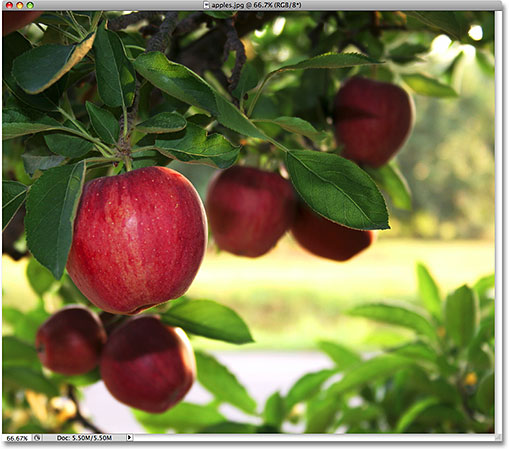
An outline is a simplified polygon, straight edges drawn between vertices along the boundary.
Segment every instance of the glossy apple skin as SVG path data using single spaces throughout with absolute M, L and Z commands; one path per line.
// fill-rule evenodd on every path
M 359 77 L 355 77 L 346 81 L 336 95 L 334 110 L 335 135 L 338 145 L 343 144 L 344 148 L 342 156 L 361 164 L 376 168 L 386 164 L 403 145 L 410 134 L 413 124 L 414 110 L 413 101 L 406 91 L 399 87 L 390 83 L 380 82 Z
M 83 294 L 94 304 L 105 311 L 118 314 L 134 314 L 153 306 L 181 296 L 186 292 L 195 277 L 203 258 L 207 241 L 207 225 L 202 203 L 194 187 L 183 175 L 165 167 L 147 167 L 120 175 L 95 179 L 85 184 L 75 220 L 73 239 L 66 267 L 73 281 Z
M 290 182 L 277 174 L 250 167 L 235 166 L 217 174 L 212 180 L 207 194 L 206 207 L 211 232 L 217 245 L 221 249 L 240 256 L 258 257 L 270 251 L 291 225 L 295 214 L 296 200 L 294 192 Z
M 119 401 L 132 407 L 152 413 L 161 413 L 178 403 L 190 390 L 196 375 L 196 365 L 193 351 L 186 335 L 181 329 L 166 326 L 155 316 L 142 315 L 128 320 L 110 335 L 101 357 L 100 368 L 102 380 L 111 394 Z
M 3 36 L 22 28 L 32 22 L 40 16 L 44 12 L 40 11 L 2 11 L 2 32 Z M 17 2 L 13 2 L 14 4 Z
M 35 344 L 39 359 L 45 367 L 55 372 L 67 375 L 75 375 L 87 373 L 98 365 L 101 351 L 106 340 L 106 333 L 99 319 L 92 311 L 80 306 L 70 306 L 60 310 L 48 318 L 37 331 Z
M 375 232 L 371 230 L 355 230 L 335 223 L 315 213 L 308 207 L 301 203 L 298 208 L 297 214 L 295 220 L 291 229 L 291 233 L 300 246 L 313 254 L 325 258 L 337 261 L 347 261 L 369 247 L 373 242 L 376 236 Z

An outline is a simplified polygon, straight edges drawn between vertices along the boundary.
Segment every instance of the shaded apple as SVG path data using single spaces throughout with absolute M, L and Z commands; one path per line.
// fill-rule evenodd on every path
M 132 407 L 152 413 L 161 413 L 178 403 L 190 389 L 196 376 L 196 365 L 193 351 L 186 335 L 181 329 L 166 326 L 155 316 L 142 315 L 128 320 L 113 331 L 109 338 L 101 356 L 100 369 L 102 379 L 109 392 L 119 401 Z
M 32 22 L 40 16 L 44 11 L 2 11 L 2 32 L 3 36 L 22 28 Z
M 381 82 L 359 77 L 355 77 L 346 81 L 336 95 L 334 107 L 334 114 L 335 134 L 338 145 L 344 145 L 343 156 L 360 164 L 364 164 L 371 167 L 378 167 L 386 164 L 403 145 L 408 137 L 413 125 L 414 109 L 412 99 L 405 90 L 391 83 Z
M 315 213 L 307 206 L 300 202 L 295 220 L 291 229 L 291 233 L 300 246 L 312 253 L 318 256 L 337 261 L 346 261 L 358 254 L 370 246 L 374 240 L 375 236 L 375 232 L 370 230 L 359 230 L 348 228 L 333 222 Z
M 36 335 L 35 346 L 41 363 L 47 368 L 55 372 L 67 375 L 75 375 L 87 373 L 98 365 L 100 354 L 106 339 L 106 333 L 97 315 L 84 307 L 78 306 L 69 306 L 60 310 L 48 318 L 39 328 Z
M 290 226 L 294 218 L 296 203 L 296 199 L 291 183 L 278 174 L 250 167 L 235 166 L 217 174 L 212 180 L 208 190 L 206 206 L 210 229 L 216 243 L 219 248 L 239 256 L 258 257 L 272 249 Z
M 67 269 L 71 278 L 83 294 L 94 304 L 105 311 L 118 314 L 133 314 L 184 294 L 194 279 L 203 259 L 207 238 L 207 224 L 202 203 L 194 187 L 182 174 L 164 167 L 147 167 L 116 176 L 99 178 L 89 182 L 84 186 L 75 221 L 73 239 L 67 263 Z

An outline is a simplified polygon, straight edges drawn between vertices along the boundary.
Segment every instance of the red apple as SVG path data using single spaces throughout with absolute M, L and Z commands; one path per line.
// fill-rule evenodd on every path
M 101 351 L 106 340 L 106 334 L 98 317 L 92 311 L 80 306 L 70 306 L 60 310 L 47 319 L 40 327 L 37 332 L 35 344 L 41 364 L 55 372 L 67 375 L 74 375 L 86 373 L 95 368 L 98 364 Z
M 72 245 L 67 262 L 67 269 L 74 283 L 91 302 L 105 311 L 118 314 L 134 314 L 153 306 L 181 296 L 186 292 L 195 277 L 204 256 L 207 238 L 207 224 L 202 203 L 194 187 L 183 175 L 165 167 L 147 167 L 116 176 L 95 179 L 85 185 L 76 215 Z
M 291 230 L 292 235 L 301 247 L 318 256 L 337 261 L 344 261 L 348 260 L 361 252 L 371 245 L 375 237 L 375 233 L 370 230 L 358 230 L 349 228 L 335 223 L 315 213 L 307 206 L 301 203 L 298 208 L 297 214 Z
M 346 81 L 337 94 L 335 101 L 335 133 L 337 142 L 344 145 L 343 156 L 360 164 L 364 164 L 371 167 L 378 167 L 386 164 L 403 145 L 410 134 L 413 123 L 413 102 L 407 92 L 401 88 L 390 83 L 380 82 L 359 77 L 355 77 Z
M 273 173 L 250 167 L 235 166 L 217 174 L 210 184 L 206 201 L 206 206 L 210 229 L 219 248 L 240 256 L 258 257 L 266 253 L 273 248 L 292 223 L 295 212 L 296 198 L 291 184 L 277 173 Z
M 194 354 L 189 341 L 183 330 L 166 326 L 155 316 L 144 315 L 130 319 L 113 331 L 109 338 L 101 356 L 100 369 L 103 381 L 110 393 L 119 401 L 132 407 L 152 413 L 161 413 L 178 403 L 190 389 L 195 379 L 196 369 Z
M 22 28 L 32 22 L 40 16 L 44 12 L 40 11 L 3 11 L 2 16 L 2 32 L 3 36 Z

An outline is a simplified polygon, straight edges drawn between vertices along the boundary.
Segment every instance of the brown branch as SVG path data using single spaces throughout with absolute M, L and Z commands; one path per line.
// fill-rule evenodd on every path
M 235 64 L 231 76 L 228 80 L 229 85 L 228 89 L 230 93 L 236 88 L 240 79 L 241 72 L 246 60 L 246 55 L 244 45 L 241 40 L 240 40 L 232 19 L 226 19 L 222 25 L 222 27 L 226 35 L 226 40 L 223 52 L 223 61 L 225 62 L 228 58 L 229 52 L 234 51 L 236 55 Z
M 80 410 L 79 402 L 76 395 L 75 388 L 73 385 L 69 384 L 67 390 L 67 394 L 69 399 L 75 404 L 76 412 L 75 416 L 70 419 L 70 421 L 79 423 L 80 424 L 87 429 L 97 434 L 104 434 L 104 432 L 83 416 Z
M 155 51 L 159 51 L 164 52 L 169 43 L 170 38 L 177 25 L 178 12 L 166 12 L 165 17 L 162 23 L 159 28 L 159 31 L 147 42 L 146 52 Z
M 108 29 L 114 31 L 118 31 L 126 28 L 131 25 L 135 24 L 144 20 L 149 20 L 158 17 L 165 12 L 159 11 L 141 11 L 139 12 L 135 12 L 112 19 L 108 23 Z
M 179 22 L 174 32 L 174 36 L 179 36 L 190 33 L 196 30 L 204 23 L 209 23 L 213 20 L 211 17 L 202 12 L 195 12 L 186 17 Z

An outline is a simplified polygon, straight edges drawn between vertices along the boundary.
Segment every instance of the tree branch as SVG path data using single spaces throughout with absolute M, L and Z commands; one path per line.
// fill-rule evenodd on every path
M 164 52 L 169 43 L 170 38 L 177 25 L 178 12 L 166 12 L 165 17 L 162 23 L 159 28 L 159 31 L 147 42 L 146 52 L 155 51 L 159 51 Z
M 76 413 L 74 417 L 69 420 L 76 422 L 80 424 L 87 429 L 94 433 L 101 434 L 105 433 L 81 414 L 79 402 L 76 395 L 75 387 L 69 383 L 67 391 L 68 397 L 75 405 L 76 409 Z
M 108 29 L 114 31 L 118 31 L 126 28 L 131 25 L 135 24 L 144 20 L 149 20 L 153 18 L 161 16 L 165 12 L 161 11 L 141 11 L 139 12 L 135 12 L 125 15 L 113 19 L 108 22 Z
M 232 19 L 226 19 L 222 25 L 222 27 L 226 35 L 226 40 L 223 52 L 223 61 L 225 62 L 228 58 L 229 52 L 233 50 L 236 54 L 236 58 L 234 67 L 231 76 L 228 80 L 229 85 L 228 89 L 230 93 L 237 87 L 243 66 L 246 61 L 246 55 L 244 46 L 241 40 L 240 40 Z

